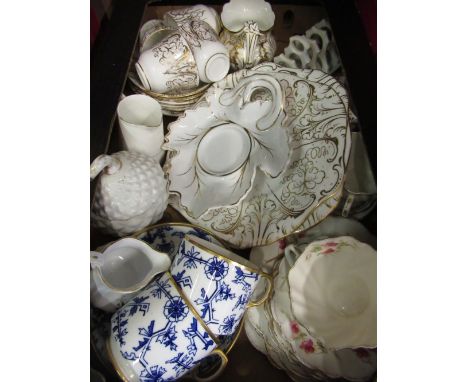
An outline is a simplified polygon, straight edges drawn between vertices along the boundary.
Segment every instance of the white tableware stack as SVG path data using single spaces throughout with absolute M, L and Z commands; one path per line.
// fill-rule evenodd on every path
M 344 378 L 351 381 L 368 381 L 375 373 L 377 368 L 376 331 L 376 253 L 373 248 L 349 236 L 342 236 L 313 242 L 307 245 L 290 245 L 286 247 L 284 255 L 274 262 L 274 281 L 272 297 L 263 305 L 251 308 L 246 312 L 245 325 L 245 332 L 253 346 L 268 357 L 269 361 L 277 368 L 285 370 L 294 381 L 328 380 L 335 378 Z
M 219 16 L 215 10 L 203 5 L 195 5 L 195 6 L 182 9 L 173 10 L 165 14 L 162 20 L 151 20 L 144 24 L 140 31 L 140 55 L 136 67 L 137 73 L 145 89 L 160 93 L 170 93 L 176 91 L 184 91 L 197 88 L 201 82 L 209 83 L 221 80 L 227 75 L 230 66 L 228 50 L 219 39 L 219 34 L 221 27 Z

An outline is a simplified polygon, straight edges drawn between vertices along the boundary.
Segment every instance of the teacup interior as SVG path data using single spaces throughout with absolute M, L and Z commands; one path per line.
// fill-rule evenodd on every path
M 152 263 L 140 249 L 131 247 L 118 247 L 106 259 L 101 269 L 102 276 L 111 286 L 117 289 L 127 289 L 132 287 L 144 280 L 152 268 Z
M 238 255 L 222 247 L 197 237 L 189 235 L 185 236 L 189 241 L 203 250 L 207 250 L 230 260 L 244 266 L 258 271 L 258 267 L 254 264 Z
M 161 107 L 157 101 L 146 95 L 139 94 L 137 95 L 131 95 L 124 98 L 119 104 L 117 110 L 119 116 L 122 120 L 131 124 L 153 127 L 158 127 L 162 121 L 162 112 Z

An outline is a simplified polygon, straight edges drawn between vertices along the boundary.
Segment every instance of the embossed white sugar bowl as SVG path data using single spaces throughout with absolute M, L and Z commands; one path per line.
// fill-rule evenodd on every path
M 160 220 L 167 206 L 168 200 L 167 182 L 157 159 L 140 153 L 123 151 L 108 155 L 102 155 L 96 158 L 91 165 L 90 172 L 91 180 L 101 174 L 97 181 L 94 201 L 91 212 L 91 219 L 93 225 L 112 235 L 125 236 L 140 230 L 151 224 Z
M 157 381 L 161 382 L 172 381 L 183 376 L 195 367 L 205 357 L 215 354 L 221 358 L 221 364 L 217 372 L 209 378 L 215 379 L 222 371 L 227 363 L 227 356 L 219 348 L 220 342 L 206 325 L 181 291 L 170 274 L 167 272 L 158 277 L 141 292 L 120 309 L 113 314 L 111 321 L 111 332 L 108 344 L 109 357 L 114 367 L 123 380 L 130 382 Z
M 151 48 L 141 53 L 135 68 L 142 84 L 145 89 L 160 93 L 165 93 L 177 90 L 192 89 L 196 88 L 199 84 L 200 80 L 196 63 L 190 47 L 180 32 L 181 31 L 177 31 L 165 38 Z
M 220 35 L 221 41 L 228 47 L 230 56 L 231 66 L 235 71 L 244 68 L 250 68 L 262 62 L 268 61 L 272 61 L 276 50 L 276 43 L 272 34 L 271 30 L 274 24 L 275 16 L 270 4 L 262 0 L 232 0 L 223 6 L 223 10 L 221 16 L 222 21 L 225 28 Z
M 207 325 L 216 335 L 229 335 L 234 333 L 243 316 L 246 309 L 263 304 L 270 295 L 273 281 L 272 277 L 258 269 L 256 265 L 218 245 L 188 234 L 181 243 L 178 251 L 172 263 L 170 271 L 176 281 Z M 264 288 L 257 290 L 255 289 L 264 280 Z
M 91 251 L 91 257 L 90 261 L 91 267 L 91 303 L 96 307 L 108 312 L 113 312 L 124 303 L 134 296 L 151 281 L 153 277 L 160 273 L 168 270 L 171 262 L 167 254 L 152 249 L 149 245 L 142 241 L 132 238 L 124 238 L 113 243 L 102 252 Z

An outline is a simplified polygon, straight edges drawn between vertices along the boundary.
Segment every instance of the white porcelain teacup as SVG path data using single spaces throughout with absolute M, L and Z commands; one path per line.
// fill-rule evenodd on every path
M 227 75 L 230 67 L 229 54 L 228 49 L 219 39 L 217 34 L 210 25 L 203 21 L 197 20 L 190 20 L 179 25 L 179 30 L 189 45 L 194 57 L 198 70 L 200 80 L 207 83 L 219 81 Z
M 132 238 L 124 238 L 113 243 L 102 252 L 91 251 L 91 303 L 96 307 L 109 312 L 113 312 L 120 306 L 134 296 L 150 282 L 154 276 L 169 269 L 170 263 L 170 259 L 167 254 L 155 250 L 143 241 Z
M 234 333 L 245 312 L 246 308 L 262 304 L 270 295 L 272 284 L 272 277 L 258 269 L 256 265 L 224 248 L 194 236 L 187 235 L 181 243 L 178 251 L 172 263 L 170 271 L 176 281 L 183 291 L 189 298 L 195 308 L 210 329 L 217 335 L 229 335 Z M 255 288 L 261 279 L 267 281 L 267 286 L 262 296 L 255 301 L 251 301 Z
M 174 33 L 176 31 L 172 28 L 167 26 L 162 20 L 153 19 L 146 22 L 140 29 L 139 39 L 140 47 L 140 53 L 151 48 L 168 36 Z
M 199 84 L 199 77 L 196 63 L 191 51 L 192 50 L 179 31 L 165 38 L 151 48 L 141 53 L 137 63 L 135 65 L 136 70 L 142 84 L 145 89 L 160 93 L 177 92 L 177 91 L 196 88 Z
M 160 148 L 164 141 L 164 132 L 161 106 L 158 101 L 146 95 L 140 94 L 135 94 L 123 98 L 119 103 L 117 109 L 118 119 L 122 134 L 125 149 L 131 152 L 139 152 L 151 156 L 155 156 L 160 162 L 164 155 L 164 151 Z
M 190 304 L 170 274 L 166 272 L 150 284 L 138 295 L 113 314 L 111 321 L 111 333 L 108 344 L 109 357 L 115 368 L 123 380 L 130 382 L 149 381 L 166 381 L 178 379 L 198 365 L 201 360 L 208 356 L 215 354 L 221 358 L 221 364 L 217 371 L 208 379 L 213 379 L 218 376 L 227 364 L 227 357 L 218 347 L 220 343 Z
M 218 35 L 220 32 L 222 27 L 220 18 L 217 12 L 213 8 L 203 5 L 199 4 L 194 6 L 186 8 L 174 10 L 167 12 L 164 16 L 164 20 L 165 24 L 173 27 L 177 27 L 182 24 L 194 20 L 203 21 L 210 25 L 213 29 Z

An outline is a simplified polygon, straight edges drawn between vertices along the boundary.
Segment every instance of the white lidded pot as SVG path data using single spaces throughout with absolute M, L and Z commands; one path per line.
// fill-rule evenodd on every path
M 169 269 L 171 261 L 168 255 L 155 250 L 143 241 L 132 238 L 124 238 L 113 243 L 102 252 L 90 251 L 91 277 L 91 303 L 96 307 L 105 311 L 112 313 L 132 298 L 148 284 L 156 275 Z

